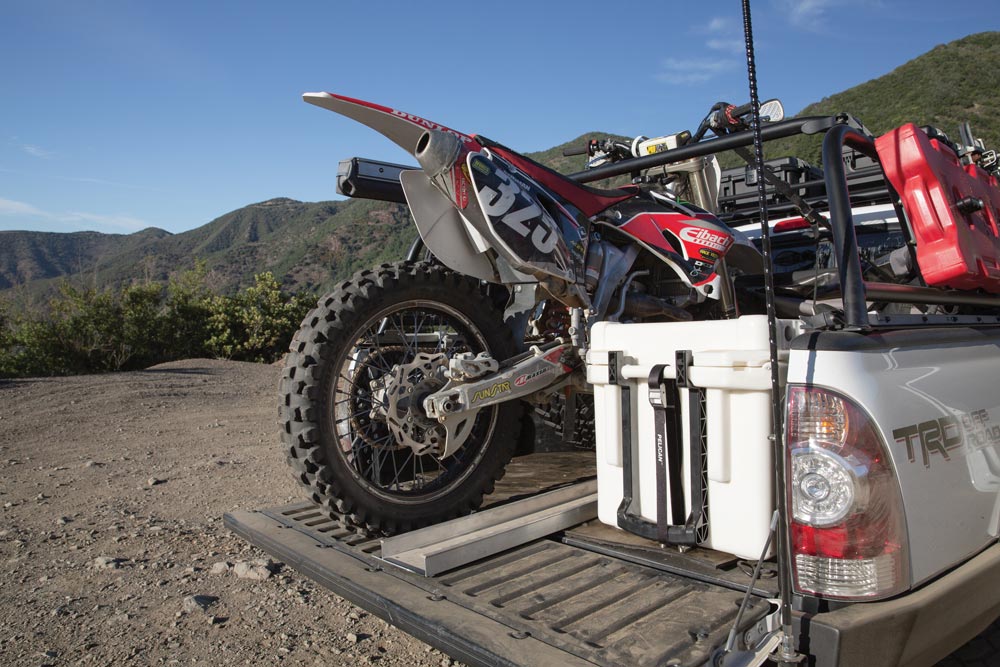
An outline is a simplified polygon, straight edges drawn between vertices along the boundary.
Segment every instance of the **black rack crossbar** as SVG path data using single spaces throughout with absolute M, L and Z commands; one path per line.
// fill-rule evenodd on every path
M 915 303 L 933 305 L 959 305 L 1000 309 L 1000 295 L 993 295 L 940 289 L 928 287 L 890 283 L 866 282 L 864 284 L 867 300 L 897 303 Z
M 755 200 L 757 192 L 749 191 L 736 194 L 718 197 L 719 204 L 728 203 L 734 203 L 749 200 Z M 788 183 L 789 188 L 794 191 L 803 192 L 819 185 L 825 186 L 825 178 L 819 178 L 798 183 Z M 876 167 L 859 170 L 848 174 L 848 182 L 859 180 L 868 176 L 882 173 L 881 169 Z M 863 192 L 867 194 L 871 193 L 884 197 L 889 195 L 884 183 L 878 183 L 864 188 Z M 804 197 L 807 202 L 825 201 L 825 196 Z M 765 191 L 768 196 L 779 194 L 776 188 L 770 187 Z M 772 206 L 768 205 L 768 210 L 772 211 Z
M 568 178 L 585 183 L 645 170 L 697 157 L 701 157 L 733 149 L 753 145 L 753 131 L 747 130 L 650 155 L 621 161 L 571 174 Z M 801 134 L 816 134 L 827 130 L 842 122 L 842 117 L 834 116 L 815 116 L 809 117 L 795 118 L 762 126 L 761 133 L 764 142 Z

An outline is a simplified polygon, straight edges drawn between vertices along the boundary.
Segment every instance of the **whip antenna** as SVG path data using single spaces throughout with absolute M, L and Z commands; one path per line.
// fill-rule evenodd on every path
M 796 649 L 792 626 L 791 601 L 791 565 L 788 544 L 788 509 L 786 504 L 783 435 L 783 413 L 780 389 L 778 352 L 777 347 L 777 320 L 775 312 L 772 253 L 768 220 L 760 114 L 760 106 L 757 87 L 750 4 L 749 0 L 742 0 L 742 5 L 751 111 L 751 117 L 763 255 L 764 259 L 765 296 L 769 335 L 769 348 L 772 420 L 772 435 L 775 469 L 775 501 L 779 519 L 775 530 L 776 536 L 780 596 L 781 602 L 780 621 L 783 638 L 774 658 L 782 665 L 799 663 L 803 657 Z

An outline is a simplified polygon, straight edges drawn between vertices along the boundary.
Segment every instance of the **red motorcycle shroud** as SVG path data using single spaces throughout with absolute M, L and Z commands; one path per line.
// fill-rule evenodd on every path
M 875 143 L 886 177 L 900 195 L 916 241 L 917 262 L 927 285 L 969 290 L 978 289 L 1000 294 L 1000 234 L 997 227 L 1000 214 L 1000 191 L 997 179 L 975 165 L 963 165 L 952 149 L 929 136 L 912 123 L 900 127 L 878 138 Z M 967 198 L 982 201 L 983 209 L 975 210 L 977 204 Z M 967 204 L 961 210 L 957 205 L 964 198 Z

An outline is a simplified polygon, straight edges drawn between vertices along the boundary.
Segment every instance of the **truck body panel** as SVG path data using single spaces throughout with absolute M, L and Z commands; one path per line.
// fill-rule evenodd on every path
M 923 328 L 865 335 L 846 332 L 808 333 L 794 340 L 789 360 L 788 383 L 832 389 L 852 399 L 871 416 L 890 452 L 903 497 L 908 535 L 912 585 L 917 585 L 960 564 L 996 540 L 1000 512 L 1000 397 L 996 390 L 996 378 L 1000 376 L 1000 330 L 981 328 Z

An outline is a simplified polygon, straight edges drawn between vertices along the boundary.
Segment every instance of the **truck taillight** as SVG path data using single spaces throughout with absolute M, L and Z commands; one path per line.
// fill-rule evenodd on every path
M 866 412 L 846 398 L 830 390 L 792 386 L 788 390 L 788 412 L 786 424 L 788 497 L 791 510 L 791 542 L 795 588 L 798 592 L 832 599 L 863 600 L 881 599 L 904 591 L 909 586 L 909 555 L 900 489 L 886 448 Z

